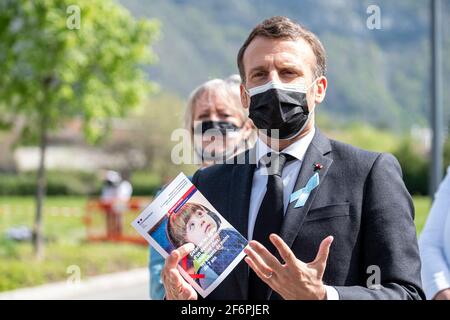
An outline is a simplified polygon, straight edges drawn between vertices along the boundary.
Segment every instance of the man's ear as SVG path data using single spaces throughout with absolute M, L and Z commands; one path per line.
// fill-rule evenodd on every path
M 242 105 L 245 109 L 249 108 L 249 104 L 250 104 L 248 93 L 246 91 L 245 87 L 243 83 L 241 83 L 240 86 L 240 96 Z
M 315 103 L 318 104 L 322 103 L 325 98 L 326 94 L 327 84 L 327 78 L 324 76 L 320 76 L 316 81 L 315 89 Z
M 252 120 L 248 118 L 242 127 L 243 133 L 243 137 L 245 140 L 249 138 L 253 131 L 257 129 L 256 128 L 254 125 Z

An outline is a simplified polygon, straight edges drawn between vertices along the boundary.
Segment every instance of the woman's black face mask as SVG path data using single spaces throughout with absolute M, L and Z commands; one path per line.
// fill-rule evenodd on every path
M 226 121 L 203 121 L 198 124 L 194 129 L 194 133 L 197 134 L 201 133 L 203 136 L 204 134 L 219 135 L 217 134 L 225 135 L 230 132 L 235 132 L 240 130 L 241 129 L 234 124 Z
M 204 138 L 206 137 L 210 139 L 212 144 L 214 140 L 215 141 L 220 141 L 225 142 L 226 139 L 235 137 L 238 135 L 241 128 L 230 122 L 224 121 L 204 121 L 197 124 L 194 129 L 194 135 L 198 135 L 201 134 Z M 235 152 L 234 148 L 228 148 L 224 145 L 224 149 L 220 151 L 212 149 L 210 150 L 204 150 L 200 144 L 194 144 L 194 148 L 196 152 L 201 158 L 202 161 L 207 161 L 218 162 L 220 161 L 224 163 L 226 159 L 232 156 Z
M 291 139 L 301 133 L 308 122 L 310 113 L 308 107 L 306 96 L 308 89 L 303 83 L 299 84 L 290 84 L 276 83 L 272 81 L 261 86 L 249 89 L 250 103 L 249 117 L 258 129 L 266 130 L 265 134 L 269 137 L 277 139 Z

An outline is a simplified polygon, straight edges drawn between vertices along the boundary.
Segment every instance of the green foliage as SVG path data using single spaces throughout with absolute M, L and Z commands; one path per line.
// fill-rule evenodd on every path
M 56 171 L 48 173 L 47 182 L 47 195 L 86 195 L 100 192 L 100 183 L 101 183 L 95 175 L 82 172 L 59 172 Z M 9 174 L 0 174 L 0 195 L 34 195 L 36 192 L 36 173 L 32 172 L 33 173 Z
M 402 168 L 403 175 L 403 179 L 410 193 L 424 195 L 428 194 L 428 191 L 429 159 L 420 154 L 411 140 L 405 139 L 401 142 L 399 147 L 394 153 L 398 160 Z
M 448 168 L 450 165 L 450 137 L 447 137 L 444 144 L 444 168 Z
M 99 195 L 101 190 L 101 182 L 98 175 L 84 172 L 71 172 L 49 171 L 47 181 L 47 195 L 54 196 L 74 196 Z M 35 195 L 36 191 L 36 172 L 13 174 L 0 174 L 0 196 Z M 159 174 L 143 171 L 139 171 L 132 174 L 131 182 L 133 187 L 133 196 L 153 196 L 163 183 Z
M 82 0 L 75 2 L 80 10 L 80 29 L 70 29 L 67 24 L 76 18 L 66 11 L 73 1 L 67 0 L 39 0 L 35 1 L 17 0 L 0 2 L 0 82 L 0 103 L 3 121 L 12 115 L 20 115 L 28 120 L 23 132 L 26 138 L 35 136 L 44 121 L 46 127 L 53 129 L 58 127 L 68 119 L 76 116 L 84 119 L 84 132 L 89 141 L 95 141 L 108 129 L 108 121 L 111 117 L 124 116 L 127 110 L 137 105 L 155 86 L 148 82 L 141 66 L 155 61 L 155 55 L 147 48 L 157 35 L 158 25 L 155 21 L 135 20 L 128 11 L 110 0 Z
M 354 123 L 348 126 L 343 125 L 333 130 L 325 130 L 327 135 L 337 140 L 342 141 L 367 150 L 378 152 L 388 152 L 393 154 L 398 160 L 401 166 L 403 175 L 403 179 L 409 192 L 414 195 L 428 195 L 429 158 L 423 146 L 419 145 L 408 135 L 399 135 L 389 131 L 379 129 L 366 125 Z M 445 147 L 445 157 L 444 161 L 445 165 L 450 164 L 450 144 L 447 139 Z M 326 117 L 320 117 L 320 123 L 326 125 L 330 120 Z
M 353 123 L 334 130 L 326 130 L 329 135 L 335 139 L 363 149 L 378 152 L 393 152 L 398 148 L 399 142 L 395 135 L 390 131 L 379 129 L 378 128 L 360 123 Z
M 430 197 L 420 196 L 413 196 L 413 200 L 415 209 L 415 217 L 414 221 L 416 225 L 417 234 L 421 235 L 420 234 L 424 227 L 431 207 L 432 202 Z
M 142 171 L 134 172 L 132 176 L 131 181 L 133 188 L 133 196 L 143 196 L 147 197 L 150 196 L 154 196 L 161 187 L 162 187 L 163 183 L 159 174 L 155 173 L 148 172 Z
M 152 89 L 152 85 L 147 80 L 142 67 L 156 59 L 148 47 L 155 38 L 158 28 L 157 23 L 144 20 L 135 20 L 128 11 L 111 0 L 80 0 L 74 6 L 71 0 L 40 0 L 34 1 L 20 0 L 16 1 L 7 0 L 0 2 L 0 107 L 1 122 L 18 117 L 27 120 L 20 137 L 29 143 L 35 137 L 40 147 L 40 161 L 37 190 L 36 222 L 33 231 L 36 257 L 42 258 L 42 204 L 45 193 L 45 155 L 49 130 L 57 129 L 74 117 L 81 118 L 86 139 L 91 142 L 97 141 L 109 131 L 111 118 L 124 116 L 132 108 L 138 105 Z
M 174 177 L 181 171 L 188 175 L 193 173 L 197 167 L 193 165 L 175 165 L 171 160 L 173 147 L 182 142 L 175 139 L 172 142 L 172 135 L 176 129 L 184 129 L 184 124 L 185 102 L 175 95 L 163 91 L 149 98 L 144 106 L 132 114 L 129 121 L 133 121 L 135 130 L 127 141 L 127 145 L 138 149 L 144 151 L 147 161 L 147 168 L 150 172 L 158 174 L 160 181 L 166 181 Z

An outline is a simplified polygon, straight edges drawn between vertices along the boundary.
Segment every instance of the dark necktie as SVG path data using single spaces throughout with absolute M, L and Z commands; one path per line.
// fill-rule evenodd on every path
M 253 239 L 259 242 L 269 250 L 274 255 L 279 257 L 276 249 L 270 241 L 268 236 L 272 233 L 279 234 L 284 217 L 284 199 L 283 194 L 282 171 L 286 163 L 294 159 L 291 155 L 280 153 L 282 154 L 268 154 L 266 159 L 270 159 L 270 166 L 266 166 L 268 175 L 267 188 L 266 192 L 260 207 L 254 228 Z M 249 283 L 249 300 L 263 300 L 267 299 L 267 292 L 269 288 L 250 268 Z

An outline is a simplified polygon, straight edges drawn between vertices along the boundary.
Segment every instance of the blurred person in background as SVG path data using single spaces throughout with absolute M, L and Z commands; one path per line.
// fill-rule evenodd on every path
M 118 189 L 122 179 L 119 173 L 115 171 L 111 170 L 109 170 L 104 173 L 102 188 L 100 197 L 101 201 L 112 201 L 116 199 L 118 191 Z
M 117 194 L 117 199 L 124 202 L 129 202 L 131 198 L 133 192 L 133 188 L 131 182 L 131 175 L 130 171 L 126 170 L 124 170 L 121 175 L 121 181 L 118 187 Z
M 419 240 L 419 245 L 422 262 L 422 280 L 424 289 L 427 299 L 444 300 L 450 300 L 450 167 L 448 167 L 446 176 L 439 186 L 425 226 Z
M 127 207 L 127 205 L 131 198 L 132 192 L 132 186 L 129 180 L 129 174 L 126 170 L 122 175 L 116 171 L 108 170 L 104 176 L 104 180 L 101 192 L 100 200 L 106 213 L 107 233 L 109 237 L 117 237 L 122 234 L 123 224 L 123 214 Z
M 189 132 L 192 144 L 197 157 L 201 159 L 200 167 L 204 168 L 217 163 L 224 163 L 226 159 L 235 155 L 253 146 L 256 136 L 252 121 L 248 117 L 248 111 L 242 107 L 240 96 L 240 86 L 241 80 L 238 74 L 225 79 L 215 79 L 205 82 L 194 90 L 190 95 L 185 113 L 185 127 Z M 155 249 L 150 247 L 150 295 L 153 300 L 163 299 L 165 292 L 160 276 L 165 260 Z

